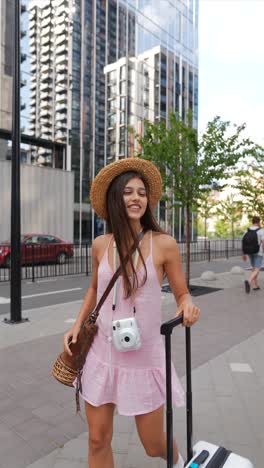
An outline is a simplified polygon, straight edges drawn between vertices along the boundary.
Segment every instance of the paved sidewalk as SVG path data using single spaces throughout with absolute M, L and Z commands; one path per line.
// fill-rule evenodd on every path
M 264 323 L 263 290 L 246 295 L 243 288 L 244 275 L 226 274 L 217 274 L 217 280 L 202 284 L 225 289 L 195 298 L 195 302 L 201 307 L 202 315 L 198 324 L 193 328 L 192 337 L 194 420 L 194 440 L 203 439 L 224 445 L 251 459 L 257 468 L 263 468 L 264 430 L 264 369 L 263 365 L 264 345 Z M 52 363 L 61 347 L 62 335 L 78 312 L 81 303 L 72 303 L 26 312 L 31 322 L 13 326 L 9 326 L 0 321 L 0 356 L 1 376 L 0 399 L 0 468 L 87 468 L 87 426 L 74 412 L 73 391 L 58 384 L 50 375 Z M 133 419 L 116 415 L 113 445 L 116 468 L 166 467 L 166 462 L 146 457 L 137 436 Z M 181 327 L 175 331 L 172 348 L 173 358 L 179 375 L 185 384 L 184 331 Z M 185 409 L 174 410 L 174 428 L 181 452 L 185 455 Z M 175 310 L 172 294 L 164 294 L 163 305 L 163 320 L 171 319 Z M 201 284 L 201 279 L 192 279 L 192 284 Z M 261 272 L 261 283 L 264 284 L 264 274 Z

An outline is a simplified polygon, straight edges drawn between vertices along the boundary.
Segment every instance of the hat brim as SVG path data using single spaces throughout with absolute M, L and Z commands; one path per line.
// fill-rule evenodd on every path
M 154 164 L 150 161 L 135 157 L 132 158 L 128 158 L 116 161 L 106 166 L 98 173 L 93 182 L 91 187 L 90 196 L 91 204 L 97 215 L 104 219 L 107 219 L 106 197 L 108 189 L 113 180 L 119 175 L 126 172 L 133 171 L 140 172 L 146 180 L 149 187 L 149 196 L 148 200 L 151 210 L 154 209 L 161 197 L 162 193 L 162 180 L 160 172 Z

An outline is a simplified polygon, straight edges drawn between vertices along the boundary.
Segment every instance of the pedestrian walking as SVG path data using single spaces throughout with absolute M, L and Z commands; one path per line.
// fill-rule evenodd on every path
M 253 216 L 252 221 L 252 225 L 247 231 L 244 235 L 242 240 L 243 260 L 245 261 L 249 258 L 252 269 L 248 279 L 244 281 L 245 289 L 246 293 L 250 293 L 251 288 L 256 291 L 261 289 L 258 282 L 258 276 L 262 265 L 264 249 L 263 250 L 264 242 L 264 229 L 261 227 L 260 218 L 259 216 Z
M 119 265 L 122 272 L 104 303 L 97 320 L 98 330 L 83 367 L 81 394 L 84 401 L 89 433 L 88 467 L 93 468 L 114 468 L 113 455 L 111 445 L 113 430 L 113 420 L 115 407 L 120 415 L 134 416 L 138 433 L 147 455 L 166 459 L 166 434 L 163 427 L 164 405 L 166 398 L 165 351 L 160 331 L 161 319 L 161 285 L 166 274 L 178 306 L 175 315 L 183 314 L 185 326 L 190 326 L 197 321 L 200 311 L 193 303 L 185 282 L 179 250 L 176 241 L 161 229 L 154 217 L 153 210 L 161 197 L 162 189 L 162 180 L 158 170 L 151 162 L 138 158 L 128 158 L 110 164 L 101 170 L 94 180 L 90 195 L 91 203 L 98 216 L 106 220 L 108 233 L 93 240 L 92 249 L 93 270 L 91 284 L 84 299 L 78 318 L 73 326 L 64 336 L 64 349 L 70 354 L 69 341 L 76 342 L 81 325 L 94 308 Z M 174 367 L 172 375 L 174 405 L 179 407 L 184 405 L 184 393 Z M 184 464 L 174 439 L 174 468 L 183 468 Z M 139 243 L 135 253 L 131 254 L 131 246 Z

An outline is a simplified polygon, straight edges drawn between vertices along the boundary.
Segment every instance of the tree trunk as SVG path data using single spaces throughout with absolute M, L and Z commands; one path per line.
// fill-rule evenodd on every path
M 205 236 L 204 243 L 204 247 L 206 251 L 207 247 L 207 218 L 205 215 L 205 219 L 204 232 L 204 238 Z
M 190 209 L 189 205 L 187 205 L 186 210 L 186 278 L 187 286 L 189 289 L 190 277 L 190 228 L 191 216 Z
M 234 248 L 234 236 L 235 238 L 234 233 L 234 223 L 232 220 L 231 224 L 232 238 L 232 248 Z

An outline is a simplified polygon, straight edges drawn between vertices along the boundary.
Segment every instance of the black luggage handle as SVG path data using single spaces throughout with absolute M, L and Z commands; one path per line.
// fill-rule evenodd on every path
M 160 331 L 162 335 L 167 335 L 172 333 L 174 327 L 175 327 L 183 323 L 183 316 L 182 314 L 178 317 L 176 317 L 162 324 L 161 327 Z
M 167 399 L 166 403 L 167 427 L 167 468 L 173 468 L 173 430 L 172 407 L 171 377 L 171 335 L 174 328 L 183 323 L 183 314 L 178 317 L 172 319 L 162 324 L 160 330 L 161 334 L 165 336 L 166 364 L 166 395 Z M 192 425 L 192 392 L 191 369 L 191 334 L 190 327 L 185 327 L 186 358 L 186 410 L 187 432 L 187 461 L 189 462 L 193 456 L 192 443 L 192 434 L 193 430 Z

